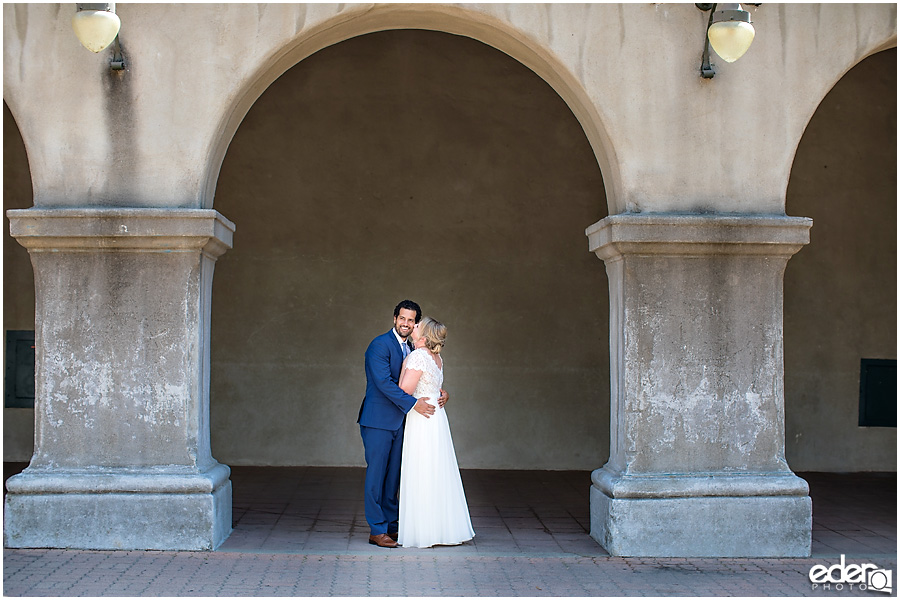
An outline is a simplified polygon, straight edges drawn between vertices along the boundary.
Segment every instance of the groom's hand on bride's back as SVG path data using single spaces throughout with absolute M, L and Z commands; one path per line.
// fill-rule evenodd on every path
M 449 394 L 446 390 L 442 389 L 440 391 L 440 396 L 438 399 L 438 403 L 441 408 L 443 408 L 446 403 L 449 399 Z
M 417 412 L 423 416 L 427 418 L 434 414 L 436 408 L 427 402 L 428 398 L 424 398 L 419 398 L 413 408 Z

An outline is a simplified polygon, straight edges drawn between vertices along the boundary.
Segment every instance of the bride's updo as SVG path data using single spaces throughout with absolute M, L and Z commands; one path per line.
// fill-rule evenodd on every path
M 445 342 L 447 329 L 445 325 L 428 316 L 423 316 L 418 326 L 420 337 L 424 339 L 425 347 L 432 352 L 439 354 Z

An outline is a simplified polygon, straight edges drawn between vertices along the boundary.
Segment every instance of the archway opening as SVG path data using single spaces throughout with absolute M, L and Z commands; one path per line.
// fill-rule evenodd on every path
M 34 274 L 27 250 L 10 235 L 9 222 L 5 217 L 7 210 L 29 208 L 33 205 L 33 195 L 31 174 L 24 142 L 16 122 L 5 100 L 3 106 L 3 211 L 4 215 L 3 270 L 4 275 L 3 292 L 3 319 L 4 341 L 20 332 L 26 335 L 20 338 L 23 343 L 27 338 L 27 332 L 33 333 L 35 326 L 35 301 Z M 34 383 L 33 363 L 34 357 L 32 348 L 31 357 L 24 354 L 11 360 L 15 371 L 5 370 L 4 386 L 20 387 L 24 389 L 13 392 L 13 401 L 6 400 L 3 412 L 4 461 L 19 464 L 27 463 L 31 458 L 34 446 Z M 28 347 L 20 343 L 13 350 L 17 355 Z M 16 378 L 15 383 L 7 383 L 8 378 Z M 30 397 L 27 390 L 30 385 Z
M 860 426 L 861 372 L 867 359 L 896 361 L 897 301 L 897 142 L 896 47 L 868 57 L 848 72 L 825 97 L 811 120 L 798 147 L 787 192 L 787 209 L 790 214 L 812 217 L 811 243 L 789 261 L 785 274 L 784 313 L 786 456 L 794 471 L 896 471 L 896 426 Z M 896 392 L 891 400 L 896 412 Z
M 589 471 L 606 462 L 609 445 L 609 392 L 608 285 L 602 263 L 587 251 L 583 229 L 606 215 L 605 191 L 596 158 L 576 118 L 553 88 L 514 59 L 474 39 L 434 31 L 392 30 L 356 37 L 319 51 L 283 74 L 252 106 L 230 145 L 217 182 L 215 208 L 237 224 L 234 248 L 218 260 L 214 282 L 211 354 L 211 437 L 214 457 L 228 465 L 363 467 L 364 461 L 356 418 L 365 387 L 362 356 L 370 340 L 390 328 L 395 303 L 408 296 L 449 327 L 445 386 L 453 394 L 448 410 L 461 469 L 584 471 L 583 503 L 588 506 Z

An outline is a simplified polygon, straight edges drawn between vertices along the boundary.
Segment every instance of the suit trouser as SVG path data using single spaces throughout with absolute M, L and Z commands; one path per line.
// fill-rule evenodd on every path
M 399 490 L 403 435 L 404 429 L 403 425 L 394 431 L 368 427 L 360 425 L 361 436 L 364 444 L 367 467 L 365 481 L 365 514 L 372 535 L 397 532 L 399 516 Z

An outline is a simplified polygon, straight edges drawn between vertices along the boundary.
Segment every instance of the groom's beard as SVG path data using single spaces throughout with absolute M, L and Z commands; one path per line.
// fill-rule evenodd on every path
M 412 331 L 413 327 L 405 327 L 406 331 L 405 335 L 400 325 L 395 326 L 395 330 L 400 337 L 405 341 L 407 340 Z

